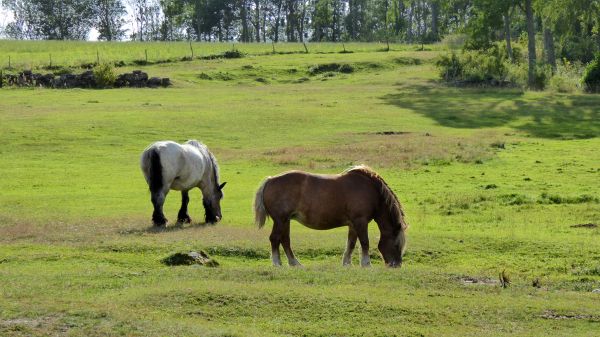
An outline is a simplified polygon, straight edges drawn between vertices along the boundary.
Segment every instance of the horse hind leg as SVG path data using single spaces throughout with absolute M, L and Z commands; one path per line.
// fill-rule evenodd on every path
M 192 222 L 192 220 L 188 213 L 189 194 L 188 191 L 183 191 L 181 192 L 182 196 L 182 202 L 181 207 L 178 213 L 178 218 L 177 222 L 181 224 L 187 223 L 188 224 Z
M 154 209 L 152 217 L 152 221 L 154 225 L 158 227 L 166 225 L 167 221 L 166 217 L 164 215 L 163 211 L 163 207 L 166 197 L 167 192 L 161 191 L 151 192 L 151 199 Z
M 352 227 L 353 226 L 349 226 L 349 229 L 347 243 L 345 251 L 343 257 L 343 265 L 346 266 L 350 266 L 352 263 L 352 254 L 355 247 L 358 236 L 356 232 Z
M 283 230 L 281 222 L 277 221 L 274 219 L 273 223 L 273 227 L 269 238 L 271 245 L 272 250 L 271 257 L 273 265 L 274 266 L 278 267 L 282 265 L 280 256 L 280 252 L 279 247 L 282 240 Z
M 302 266 L 295 256 L 292 249 L 291 250 L 290 237 L 290 220 L 286 220 L 283 224 L 283 229 L 282 238 L 281 240 L 284 251 L 288 259 L 288 261 L 289 265 L 294 267 L 297 266 L 301 267 Z

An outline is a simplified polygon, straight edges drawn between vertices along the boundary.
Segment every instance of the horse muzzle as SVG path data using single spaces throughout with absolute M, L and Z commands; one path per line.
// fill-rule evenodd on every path
M 402 262 L 400 261 L 393 261 L 391 262 L 386 264 L 387 267 L 394 268 L 400 268 L 402 266 Z

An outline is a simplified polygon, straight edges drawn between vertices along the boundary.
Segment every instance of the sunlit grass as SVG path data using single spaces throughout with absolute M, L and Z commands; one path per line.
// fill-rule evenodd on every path
M 182 335 L 236 336 L 493 335 L 594 335 L 600 318 L 595 289 L 599 288 L 600 228 L 571 226 L 599 223 L 599 97 L 505 90 L 448 88 L 439 84 L 431 61 L 436 51 L 417 51 L 409 46 L 392 46 L 392 52 L 379 52 L 378 44 L 346 44 L 355 53 L 337 54 L 340 45 L 309 44 L 310 54 L 269 54 L 271 45 L 235 45 L 248 52 L 242 59 L 195 60 L 140 67 L 151 75 L 170 77 L 175 86 L 165 89 L 64 90 L 3 88 L 0 92 L 0 278 L 1 284 L 0 335 L 149 336 Z M 398 270 L 384 269 L 376 251 L 379 233 L 374 223 L 369 230 L 373 268 L 356 267 L 342 268 L 341 261 L 347 230 L 314 231 L 293 222 L 290 240 L 305 269 L 270 267 L 269 225 L 259 231 L 253 223 L 252 198 L 263 177 L 294 168 L 332 174 L 359 163 L 369 164 L 384 177 L 404 205 L 410 227 L 404 266 Z M 224 218 L 217 226 L 203 226 L 200 191 L 191 192 L 190 216 L 197 221 L 184 227 L 173 224 L 180 202 L 178 192 L 170 192 L 164 211 L 171 222 L 164 232 L 150 228 L 151 203 L 138 163 L 140 153 L 149 143 L 163 138 L 181 141 L 192 138 L 204 141 L 219 159 L 223 180 L 228 181 L 222 206 Z M 219 268 L 167 267 L 159 261 L 173 252 L 203 249 L 221 264 Z M 30 49 L 22 54 L 42 65 L 48 52 L 60 54 L 61 43 L 0 42 Z M 156 44 L 100 44 L 133 61 Z M 72 63 L 95 56 L 95 44 L 73 42 Z M 311 66 L 331 63 L 351 65 L 354 72 L 310 74 Z M 190 45 L 180 43 L 160 50 L 164 57 L 179 57 Z M 231 45 L 198 44 L 209 55 L 229 49 Z M 506 290 L 499 286 L 498 275 L 505 269 L 513 282 Z M 291 51 L 305 47 L 285 44 L 275 48 Z M 537 278 L 541 288 L 532 287 Z

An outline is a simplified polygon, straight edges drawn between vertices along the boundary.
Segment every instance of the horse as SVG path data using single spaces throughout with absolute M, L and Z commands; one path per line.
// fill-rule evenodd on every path
M 203 196 L 203 205 L 205 209 L 205 223 L 215 223 L 221 220 L 222 216 L 220 202 L 223 197 L 223 189 L 226 183 L 219 184 L 219 169 L 215 156 L 208 150 L 207 146 L 195 140 L 190 140 L 182 144 L 171 141 L 159 141 L 152 144 L 145 149 L 141 156 L 140 165 L 151 194 L 151 199 L 154 209 L 152 217 L 153 224 L 158 227 L 165 226 L 167 222 L 163 212 L 163 204 L 168 193 L 171 189 L 181 191 L 182 197 L 182 203 L 178 215 L 178 223 L 192 223 L 187 209 L 189 198 L 188 192 L 195 187 L 200 188 Z
M 351 257 L 358 237 L 362 248 L 361 259 L 361 266 L 370 267 L 368 225 L 371 220 L 375 220 L 379 228 L 381 235 L 378 248 L 387 267 L 400 267 L 406 246 L 405 232 L 408 227 L 402 207 L 396 195 L 379 175 L 368 166 L 353 166 L 340 174 L 332 175 L 321 175 L 298 171 L 292 171 L 265 179 L 257 190 L 254 203 L 255 221 L 259 228 L 263 227 L 269 216 L 273 221 L 273 227 L 269 238 L 272 250 L 272 262 L 274 266 L 281 266 L 279 246 L 282 245 L 290 266 L 301 266 L 290 247 L 290 220 L 294 219 L 310 229 L 325 230 L 345 226 L 349 227 L 346 247 L 342 261 L 344 266 L 351 265 Z

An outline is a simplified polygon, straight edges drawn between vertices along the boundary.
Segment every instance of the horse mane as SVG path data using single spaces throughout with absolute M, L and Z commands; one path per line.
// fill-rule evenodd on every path
M 360 165 L 351 167 L 342 173 L 345 174 L 356 173 L 367 177 L 377 182 L 380 186 L 380 192 L 389 211 L 392 216 L 392 223 L 398 223 L 401 225 L 402 230 L 405 230 L 409 227 L 404 218 L 405 216 L 404 211 L 400 202 L 396 195 L 382 177 L 369 167 L 365 165 Z
M 212 153 L 205 144 L 196 140 L 192 139 L 193 140 L 189 140 L 185 143 L 196 147 L 202 151 L 205 151 L 208 155 L 212 167 L 214 182 L 217 187 L 219 184 L 219 168 L 216 159 Z

